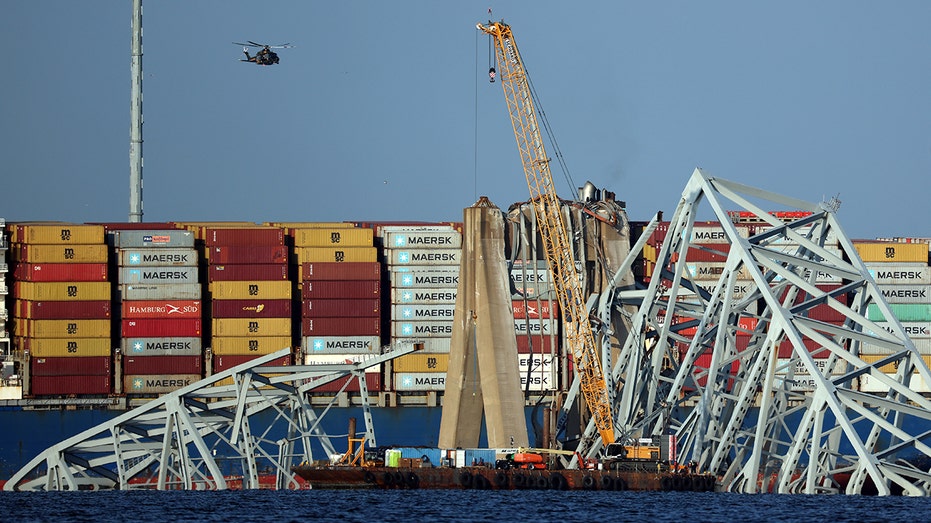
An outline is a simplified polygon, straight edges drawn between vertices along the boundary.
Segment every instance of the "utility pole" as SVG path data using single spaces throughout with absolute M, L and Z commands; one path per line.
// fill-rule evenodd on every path
M 131 98 L 130 159 L 130 202 L 129 222 L 142 222 L 143 211 L 142 191 L 143 187 L 142 174 L 143 167 L 142 146 L 142 127 L 143 123 L 142 110 L 142 0 L 133 0 L 131 56 Z

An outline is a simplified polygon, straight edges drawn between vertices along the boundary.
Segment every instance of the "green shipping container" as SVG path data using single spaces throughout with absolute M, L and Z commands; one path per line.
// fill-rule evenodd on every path
M 924 322 L 931 321 L 931 304 L 890 304 L 889 306 L 895 318 L 902 322 Z M 889 321 L 883 316 L 877 304 L 869 304 L 867 314 L 868 319 L 872 321 Z

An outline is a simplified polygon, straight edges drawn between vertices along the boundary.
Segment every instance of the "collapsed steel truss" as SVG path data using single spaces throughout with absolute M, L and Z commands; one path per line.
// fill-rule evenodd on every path
M 358 363 L 276 367 L 260 366 L 290 353 L 288 349 L 261 357 L 160 397 L 126 413 L 53 446 L 32 460 L 5 484 L 5 490 L 163 489 L 197 489 L 260 488 L 260 476 L 274 476 L 274 483 L 261 483 L 262 487 L 283 489 L 296 488 L 298 484 L 290 469 L 294 463 L 314 460 L 312 448 L 316 442 L 328 458 L 338 454 L 320 422 L 337 400 L 338 394 L 326 407 L 311 407 L 305 394 L 310 390 L 346 377 L 343 391 L 355 378 L 360 386 L 365 425 L 365 441 L 357 451 L 376 445 L 364 375 L 365 369 L 413 351 L 413 346 L 402 346 Z M 346 455 L 347 461 L 357 457 Z
M 837 202 L 813 204 L 711 177 L 697 168 L 688 183 L 657 256 L 656 266 L 640 309 L 633 318 L 631 332 L 613 368 L 614 413 L 618 432 L 631 438 L 672 433 L 679 437 L 679 462 L 695 461 L 701 469 L 717 473 L 725 490 L 736 492 L 820 493 L 831 492 L 924 495 L 931 493 L 931 475 L 928 471 L 931 431 L 931 401 L 915 390 L 931 383 L 931 374 L 836 219 Z M 690 276 L 689 249 L 708 248 L 693 240 L 693 229 L 702 203 L 707 203 L 728 238 L 719 255 L 727 258 L 719 278 L 702 287 Z M 738 208 L 763 224 L 756 233 L 742 235 L 726 210 Z M 827 306 L 846 317 L 842 324 L 819 321 L 808 314 L 815 308 Z M 768 212 L 766 206 L 811 212 L 806 216 L 786 223 Z M 600 444 L 590 423 L 586 433 L 596 450 Z M 826 279 L 838 282 L 829 292 L 815 285 Z M 885 322 L 868 320 L 867 307 L 875 319 L 878 310 Z M 829 238 L 837 244 L 825 247 Z

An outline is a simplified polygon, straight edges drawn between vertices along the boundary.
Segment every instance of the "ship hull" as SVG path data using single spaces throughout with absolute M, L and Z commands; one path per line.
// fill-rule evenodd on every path
M 680 491 L 713 491 L 715 487 L 715 476 L 700 474 L 679 474 L 636 471 L 504 469 L 493 469 L 485 467 L 427 467 L 421 468 L 325 466 L 301 465 L 292 467 L 292 471 L 302 479 L 313 489 L 442 489 L 513 490 L 528 489 L 541 490 Z

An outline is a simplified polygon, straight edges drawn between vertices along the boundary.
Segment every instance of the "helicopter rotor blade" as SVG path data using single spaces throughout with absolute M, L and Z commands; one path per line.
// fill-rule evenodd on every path
M 262 47 L 266 46 L 264 44 L 260 44 L 253 41 L 247 41 L 251 44 L 258 47 Z
M 233 44 L 238 45 L 252 47 L 263 47 L 263 46 L 252 43 L 245 43 L 233 42 Z
M 294 46 L 289 43 L 284 43 L 286 44 L 281 44 L 269 46 L 269 47 L 274 48 L 293 48 Z

